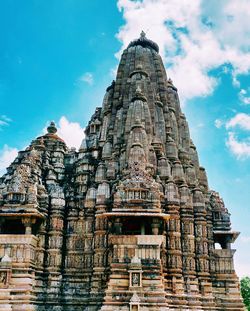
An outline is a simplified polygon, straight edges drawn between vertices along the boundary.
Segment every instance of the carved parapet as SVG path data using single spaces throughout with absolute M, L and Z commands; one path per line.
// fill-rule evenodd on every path
M 125 262 L 129 259 L 134 257 L 138 258 L 142 260 L 160 260 L 160 251 L 161 246 L 164 241 L 165 237 L 162 235 L 155 236 L 157 235 L 109 235 L 109 242 L 113 247 L 113 260 L 116 262 Z
M 150 189 L 140 188 L 130 188 L 125 190 L 119 191 L 119 194 L 114 195 L 114 206 L 119 206 L 120 203 L 138 204 L 147 203 L 151 203 L 152 207 L 159 208 L 161 204 L 160 199 L 160 194 L 150 191 Z
M 0 237 L 0 257 L 4 257 L 2 256 L 7 255 L 11 258 L 13 265 L 17 265 L 21 263 L 30 264 L 35 264 L 35 250 L 38 242 L 38 238 L 33 235 L 14 235 L 1 234 Z
M 233 257 L 236 250 L 232 249 L 216 249 L 214 250 L 215 268 L 215 273 L 218 274 L 228 274 L 234 273 L 234 268 Z

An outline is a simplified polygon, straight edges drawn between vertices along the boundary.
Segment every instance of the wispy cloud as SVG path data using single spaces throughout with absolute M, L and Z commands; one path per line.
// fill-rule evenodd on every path
M 182 99 L 186 101 L 197 96 L 206 96 L 211 94 L 219 82 L 218 78 L 210 73 L 212 69 L 222 68 L 226 64 L 232 68 L 230 71 L 235 86 L 240 87 L 238 76 L 241 74 L 247 74 L 250 70 L 250 48 L 249 23 L 250 15 L 249 2 L 246 0 L 242 0 L 240 5 L 233 0 L 224 1 L 219 2 L 214 0 L 209 1 L 195 0 L 184 1 L 168 0 L 143 0 L 139 1 L 125 0 L 118 0 L 118 8 L 122 12 L 125 22 L 118 32 L 117 37 L 123 44 L 120 52 L 126 47 L 131 40 L 138 37 L 139 33 L 143 29 L 147 32 L 147 36 L 158 43 L 160 47 L 160 51 L 168 68 L 168 74 L 173 78 L 176 85 L 179 88 Z
M 222 121 L 221 119 L 216 119 L 214 123 L 217 128 L 225 127 L 224 128 L 227 132 L 226 145 L 232 154 L 238 159 L 245 159 L 250 157 L 250 138 L 246 137 L 245 132 L 250 130 L 250 115 L 245 113 L 236 113 L 236 115 L 230 119 L 226 121 Z
M 226 127 L 227 129 L 230 128 L 238 127 L 244 130 L 250 130 L 250 115 L 245 113 L 238 113 L 226 123 Z
M 94 82 L 94 78 L 92 73 L 88 72 L 87 72 L 83 74 L 77 81 L 81 83 L 82 82 L 87 83 L 89 85 L 93 85 Z
M 13 162 L 16 157 L 18 153 L 18 150 L 9 146 L 6 143 L 3 148 L 3 149 L 0 150 L 0 176 L 2 176 L 5 172 L 6 168 Z
M 5 115 L 0 115 L 0 129 L 5 126 L 8 126 L 12 120 L 8 117 Z
M 223 125 L 223 121 L 219 119 L 216 119 L 214 122 L 215 127 L 217 128 L 221 128 Z
M 249 158 L 250 156 L 250 142 L 249 140 L 245 141 L 239 141 L 234 132 L 229 132 L 227 142 L 226 140 L 226 144 L 230 151 L 239 159 Z
M 241 102 L 247 105 L 249 105 L 250 103 L 250 96 L 247 95 L 248 91 L 247 93 L 247 90 L 243 89 L 241 89 L 239 93 L 239 98 Z

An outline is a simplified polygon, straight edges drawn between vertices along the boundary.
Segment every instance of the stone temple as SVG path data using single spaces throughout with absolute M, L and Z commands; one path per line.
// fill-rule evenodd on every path
M 68 149 L 63 140 L 57 136 L 55 123 L 51 122 L 46 134 L 33 140 L 26 150 L 20 151 L 14 162 L 7 168 L 7 172 L 0 180 L 0 311 L 81 311 L 111 311 L 218 310 L 244 310 L 239 290 L 239 281 L 234 269 L 233 258 L 235 250 L 230 247 L 240 233 L 231 230 L 230 215 L 218 193 L 209 189 L 205 169 L 200 166 L 196 149 L 190 137 L 187 121 L 180 108 L 177 90 L 166 74 L 157 44 L 150 40 L 142 33 L 140 38 L 131 42 L 122 54 L 116 79 L 107 89 L 101 108 L 97 108 L 85 130 L 85 137 L 79 150 Z

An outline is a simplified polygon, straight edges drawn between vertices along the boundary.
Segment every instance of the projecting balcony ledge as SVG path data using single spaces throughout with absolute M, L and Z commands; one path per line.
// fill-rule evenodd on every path
M 104 217 L 108 218 L 119 217 L 154 217 L 163 219 L 166 221 L 170 219 L 170 215 L 168 214 L 156 212 L 155 213 L 151 212 L 123 212 L 119 211 L 121 212 L 109 212 L 95 215 L 97 216 L 95 217 Z
M 216 240 L 225 239 L 230 243 L 234 243 L 235 241 L 238 237 L 240 233 L 241 232 L 235 231 L 226 231 L 218 230 L 214 230 L 213 232 L 215 239 Z
M 18 204 L 6 204 L 0 207 L 0 217 L 27 217 L 42 218 L 42 219 L 46 217 L 38 210 L 38 206 L 35 204 L 26 204 L 22 205 Z

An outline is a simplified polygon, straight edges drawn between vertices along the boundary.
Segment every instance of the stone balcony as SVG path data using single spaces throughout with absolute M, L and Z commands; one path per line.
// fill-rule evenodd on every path
M 1 258 L 7 255 L 11 258 L 12 265 L 16 266 L 22 263 L 29 265 L 31 265 L 35 264 L 35 249 L 37 245 L 39 239 L 35 236 L 30 234 L 29 235 L 7 234 L 1 234 L 0 237 L 0 256 Z
M 232 249 L 216 249 L 214 250 L 215 266 L 215 273 L 224 274 L 230 273 L 234 273 L 234 270 L 233 257 L 236 250 Z
M 113 257 L 115 262 L 130 262 L 133 257 L 136 257 L 142 260 L 149 260 L 156 261 L 160 260 L 160 256 L 161 246 L 164 242 L 165 236 L 161 235 L 111 235 L 109 238 L 109 243 L 113 245 Z

